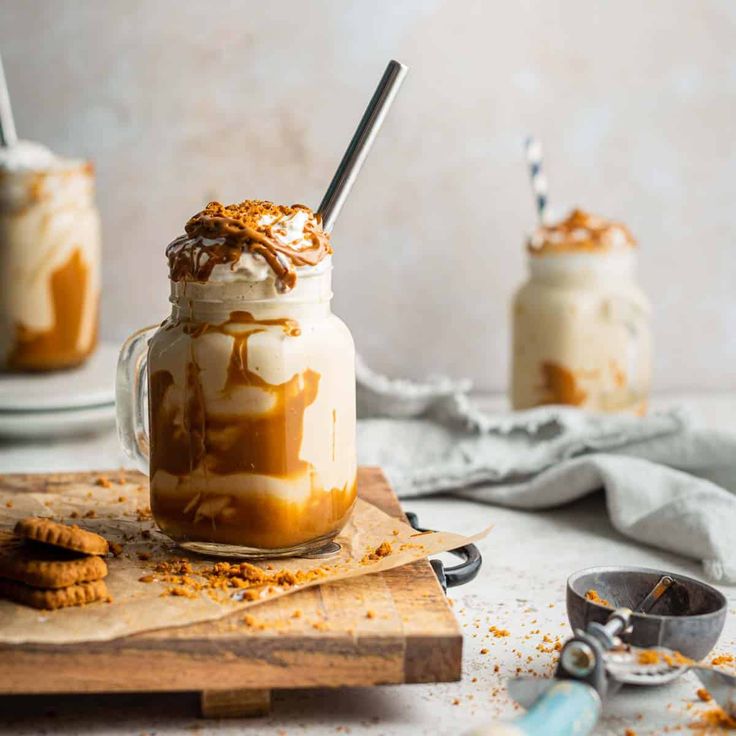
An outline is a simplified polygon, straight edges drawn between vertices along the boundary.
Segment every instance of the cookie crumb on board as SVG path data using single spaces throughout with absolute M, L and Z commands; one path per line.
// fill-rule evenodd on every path
M 373 550 L 366 553 L 361 560 L 361 564 L 366 564 L 373 561 L 376 561 L 382 558 L 386 557 L 392 553 L 392 546 L 390 542 L 384 541 Z

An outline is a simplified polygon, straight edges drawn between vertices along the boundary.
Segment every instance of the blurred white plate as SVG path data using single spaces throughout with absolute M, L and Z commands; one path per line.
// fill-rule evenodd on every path
M 105 404 L 100 406 L 77 409 L 66 409 L 47 411 L 28 411 L 8 412 L 0 411 L 0 436 L 4 438 L 25 439 L 58 438 L 97 432 L 112 427 L 115 422 L 115 404 Z
M 67 411 L 73 409 L 90 408 L 98 410 L 105 405 L 108 409 L 115 401 L 115 374 L 119 345 L 106 343 L 102 343 L 88 361 L 78 368 L 50 373 L 0 373 L 0 413 L 37 412 L 48 412 L 60 409 Z

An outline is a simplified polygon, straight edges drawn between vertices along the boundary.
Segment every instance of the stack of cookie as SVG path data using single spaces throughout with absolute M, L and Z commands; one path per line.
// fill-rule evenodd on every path
M 43 518 L 29 517 L 17 522 L 13 534 L 0 531 L 0 596 L 22 604 L 41 609 L 56 609 L 110 599 L 104 579 L 108 571 L 107 564 L 101 557 L 109 552 L 108 541 L 96 533 Z

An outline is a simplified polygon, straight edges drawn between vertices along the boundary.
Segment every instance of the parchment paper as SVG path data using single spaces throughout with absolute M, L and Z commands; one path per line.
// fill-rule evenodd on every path
M 190 597 L 174 596 L 168 593 L 173 586 L 157 570 L 162 562 L 186 559 L 192 563 L 195 581 L 207 581 L 196 574 L 212 567 L 218 560 L 185 553 L 155 528 L 148 505 L 148 485 L 131 481 L 130 476 L 110 474 L 109 478 L 100 478 L 99 483 L 64 481 L 43 484 L 46 492 L 12 493 L 13 477 L 0 478 L 0 529 L 11 530 L 17 520 L 25 516 L 43 516 L 78 525 L 101 534 L 111 542 L 123 545 L 118 557 L 108 556 L 109 575 L 106 580 L 113 601 L 54 611 L 41 611 L 0 599 L 0 643 L 45 643 L 66 644 L 87 641 L 105 641 L 140 632 L 213 620 L 313 585 L 388 570 L 442 551 L 447 551 L 483 537 L 488 530 L 471 537 L 450 533 L 419 533 L 405 523 L 398 521 L 359 498 L 350 520 L 336 541 L 341 545 L 341 553 L 325 560 L 296 558 L 258 562 L 266 570 L 308 573 L 320 569 L 316 579 L 290 586 L 272 585 L 248 589 L 258 600 L 235 600 L 243 591 L 206 588 Z M 373 554 L 386 541 L 392 550 L 384 556 Z M 139 578 L 154 579 L 143 583 Z

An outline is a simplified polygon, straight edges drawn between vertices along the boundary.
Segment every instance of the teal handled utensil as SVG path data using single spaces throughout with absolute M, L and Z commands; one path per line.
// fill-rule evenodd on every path
M 473 731 L 469 736 L 584 736 L 592 731 L 606 702 L 624 685 L 660 685 L 670 682 L 689 670 L 694 670 L 717 704 L 731 715 L 736 717 L 736 677 L 690 661 L 706 656 L 718 640 L 725 621 L 728 602 L 719 591 L 693 578 L 644 568 L 607 567 L 584 570 L 570 577 L 567 584 L 567 607 L 574 634 L 563 646 L 554 679 L 516 678 L 508 681 L 509 694 L 528 711 L 513 721 L 489 725 Z M 597 600 L 590 600 L 586 594 L 592 589 L 598 593 Z
M 595 689 L 584 683 L 573 680 L 553 680 L 544 693 L 525 714 L 512 721 L 487 725 L 472 731 L 466 736 L 584 736 L 590 733 L 597 721 L 602 709 L 602 701 Z

